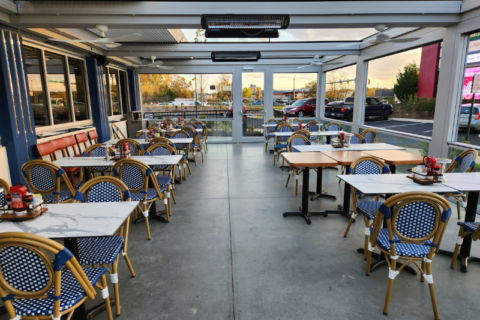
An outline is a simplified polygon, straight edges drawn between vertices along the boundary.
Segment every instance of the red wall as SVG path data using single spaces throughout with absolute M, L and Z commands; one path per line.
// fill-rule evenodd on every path
M 437 83 L 438 68 L 440 49 L 440 43 L 430 45 L 422 48 L 421 60 L 420 65 L 417 97 L 422 98 L 431 98 L 435 97 L 435 90 Z

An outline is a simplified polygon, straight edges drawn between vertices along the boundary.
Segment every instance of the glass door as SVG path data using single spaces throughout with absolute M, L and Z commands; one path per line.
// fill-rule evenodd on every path
M 264 90 L 265 88 L 265 72 L 241 72 L 242 93 L 241 122 L 241 133 L 240 140 L 244 142 L 264 141 L 264 129 L 262 125 L 264 124 L 265 108 Z

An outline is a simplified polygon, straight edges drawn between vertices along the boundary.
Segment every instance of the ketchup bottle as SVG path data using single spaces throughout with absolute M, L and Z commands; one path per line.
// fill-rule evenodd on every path
M 26 187 L 20 184 L 15 184 L 10 187 L 9 192 L 11 196 L 12 206 L 13 209 L 21 209 L 25 208 L 25 198 L 27 191 Z

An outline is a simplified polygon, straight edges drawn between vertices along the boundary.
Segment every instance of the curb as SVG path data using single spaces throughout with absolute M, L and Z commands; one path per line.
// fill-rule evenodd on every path
M 400 118 L 394 118 L 390 117 L 389 120 L 400 121 L 418 122 L 421 123 L 432 123 L 435 121 L 433 120 L 420 120 L 416 119 Z

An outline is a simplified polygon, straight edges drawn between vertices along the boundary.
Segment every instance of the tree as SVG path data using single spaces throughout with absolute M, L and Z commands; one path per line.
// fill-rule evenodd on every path
M 304 97 L 316 97 L 317 91 L 317 81 L 310 81 L 305 85 L 305 89 L 309 90 L 307 91 L 309 92 L 305 92 Z
M 405 101 L 409 96 L 417 94 L 418 90 L 419 69 L 415 61 L 414 62 L 406 64 L 404 68 L 403 73 L 399 70 L 396 77 L 397 82 L 394 86 L 394 93 L 397 98 L 401 101 Z
M 256 100 L 260 100 L 261 96 L 261 87 L 256 87 Z
M 242 98 L 250 98 L 252 95 L 252 90 L 251 92 L 250 88 L 245 87 L 244 89 L 243 87 L 242 94 Z
M 195 38 L 194 39 L 195 42 L 207 42 L 207 39 L 205 37 L 205 30 L 201 29 L 198 29 L 195 34 L 196 34 Z

